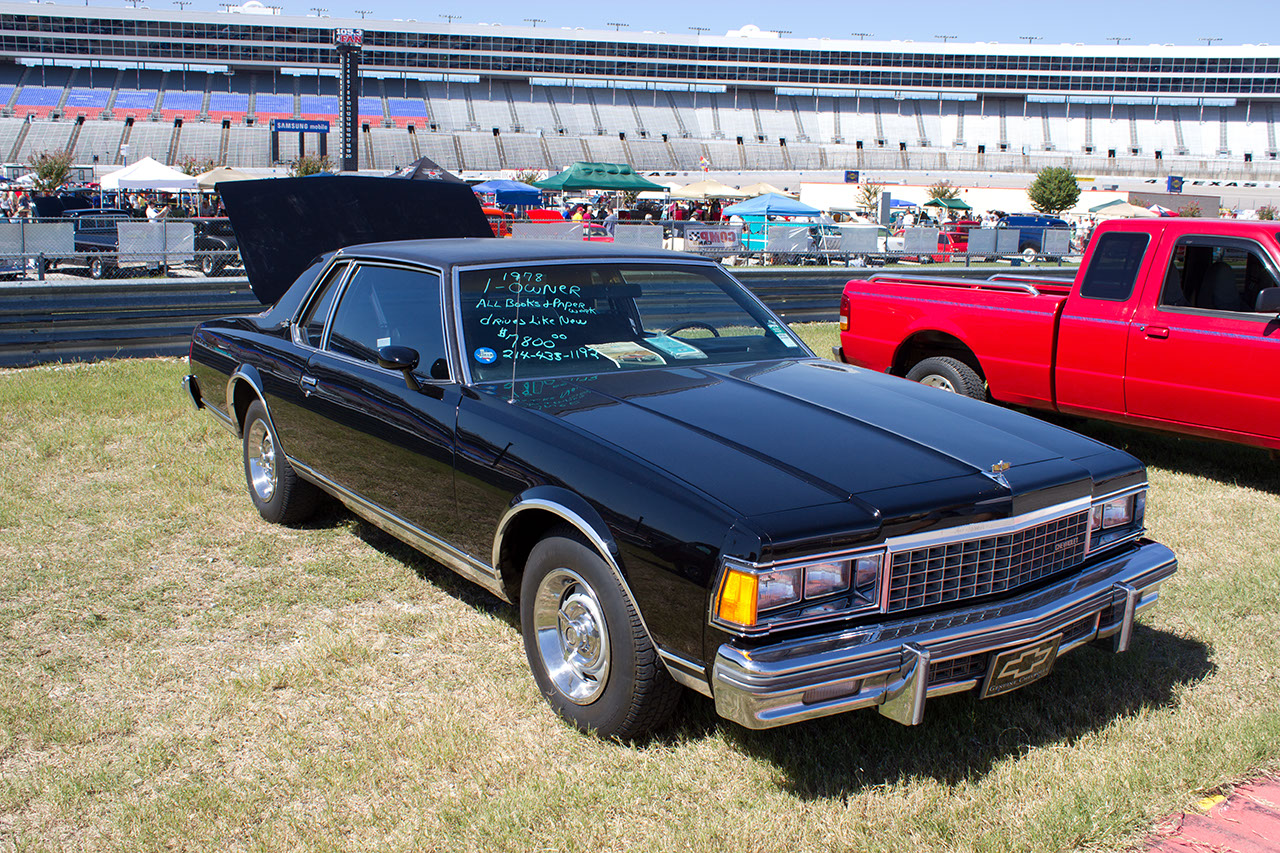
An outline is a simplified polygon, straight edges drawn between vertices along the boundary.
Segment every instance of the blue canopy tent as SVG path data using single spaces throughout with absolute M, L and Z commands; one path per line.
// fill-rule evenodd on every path
M 541 204 L 541 191 L 535 187 L 516 181 L 499 179 L 486 182 L 472 186 L 473 191 L 478 194 L 492 194 L 496 196 L 497 203 L 502 204 L 530 206 L 537 206 Z
M 743 220 L 744 228 L 742 239 L 744 248 L 753 251 L 763 250 L 768 243 L 768 234 L 771 217 L 799 217 L 799 221 L 791 220 L 796 226 L 817 225 L 821 210 L 784 195 L 768 193 L 727 207 L 721 212 L 725 216 L 737 216 Z
M 783 195 L 768 193 L 722 209 L 723 215 L 728 216 L 736 215 L 744 217 L 751 216 L 816 216 L 820 214 L 820 210 Z

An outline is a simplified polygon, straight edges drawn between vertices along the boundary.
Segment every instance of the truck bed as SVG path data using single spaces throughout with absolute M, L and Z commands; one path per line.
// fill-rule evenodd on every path
M 1073 279 L 999 274 L 986 278 L 946 278 L 879 273 L 847 284 L 845 294 L 848 305 L 849 328 L 841 331 L 841 352 L 849 363 L 904 377 L 925 356 L 944 354 L 968 363 L 974 350 L 984 353 L 982 365 L 971 365 L 983 375 L 993 398 L 1013 404 L 1041 407 L 1053 406 L 1052 378 L 1058 320 Z

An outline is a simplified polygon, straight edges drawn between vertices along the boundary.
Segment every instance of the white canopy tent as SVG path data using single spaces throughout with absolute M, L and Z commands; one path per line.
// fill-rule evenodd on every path
M 100 182 L 101 190 L 148 190 L 174 192 L 197 189 L 197 178 L 164 165 L 150 157 L 146 157 L 137 162 L 104 176 Z

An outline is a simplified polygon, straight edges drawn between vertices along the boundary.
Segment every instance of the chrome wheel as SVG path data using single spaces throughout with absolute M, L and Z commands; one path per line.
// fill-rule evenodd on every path
M 920 384 L 937 388 L 957 394 L 957 390 L 953 383 L 946 377 L 938 374 L 929 374 L 918 380 Z
M 533 607 L 533 626 L 541 662 L 557 691 L 575 704 L 586 705 L 594 701 L 606 687 L 610 670 L 610 650 L 608 628 L 600 602 L 594 590 L 578 573 L 560 567 L 551 571 L 542 579 L 538 587 Z
M 270 502 L 277 488 L 276 451 L 271 433 L 264 421 L 259 419 L 252 422 L 246 437 L 247 457 L 250 483 L 255 493 L 262 502 Z

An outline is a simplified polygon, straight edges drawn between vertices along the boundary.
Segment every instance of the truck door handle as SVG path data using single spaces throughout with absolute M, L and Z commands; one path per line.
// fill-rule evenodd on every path
M 317 379 L 311 376 L 305 375 L 301 377 L 300 382 L 304 396 L 308 396 L 312 393 L 317 390 Z
M 1169 331 L 1167 327 L 1155 326 L 1148 326 L 1146 329 L 1146 336 L 1152 338 L 1168 339 Z

